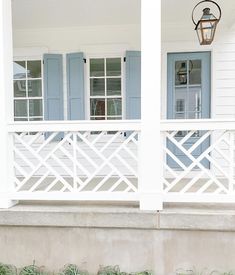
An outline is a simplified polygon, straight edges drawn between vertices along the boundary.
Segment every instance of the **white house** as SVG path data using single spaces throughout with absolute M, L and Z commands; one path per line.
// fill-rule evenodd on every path
M 3 100 L 3 122 L 7 136 L 2 145 L 6 153 L 1 155 L 7 167 L 1 166 L 6 177 L 2 182 L 2 196 L 6 201 L 3 206 L 9 206 L 20 200 L 66 200 L 139 201 L 142 209 L 161 209 L 163 203 L 179 201 L 186 202 L 226 202 L 233 201 L 234 177 L 233 97 L 232 93 L 233 87 L 233 38 L 231 2 L 221 3 L 222 17 L 215 35 L 215 41 L 210 45 L 200 46 L 190 18 L 192 10 L 198 1 L 179 2 L 175 11 L 175 6 L 168 1 L 164 1 L 162 7 L 162 36 L 161 89 L 159 83 L 159 73 L 146 71 L 145 59 L 152 59 L 149 55 L 158 42 L 152 44 L 143 30 L 143 61 L 142 72 L 143 82 L 141 88 L 140 1 L 112 3 L 88 3 L 81 7 L 79 2 L 72 0 L 69 6 L 66 1 L 30 3 L 22 1 L 13 1 L 13 54 L 11 50 L 11 10 L 10 3 L 2 3 L 4 44 L 3 55 L 5 60 L 2 85 L 7 104 Z M 202 8 L 198 7 L 196 16 L 201 16 Z M 150 22 L 160 25 L 156 18 Z M 13 77 L 10 72 L 13 58 Z M 158 115 L 161 106 L 161 123 Z M 149 23 L 143 16 L 143 24 Z M 44 14 L 44 20 L 40 18 L 39 14 Z M 212 12 L 217 13 L 213 6 Z M 161 93 L 156 92 L 160 87 Z
M 174 275 L 177 268 L 205 267 L 226 269 L 233 268 L 235 240 L 234 206 L 235 198 L 235 0 L 204 1 L 196 7 L 193 19 L 196 23 L 204 13 L 205 18 L 220 18 L 218 4 L 222 13 L 212 44 L 200 45 L 191 16 L 194 8 L 201 0 L 39 0 L 0 0 L 0 110 L 0 161 L 0 262 L 11 262 L 12 256 L 17 266 L 25 265 L 35 260 L 53 269 L 67 262 L 88 263 L 88 269 L 95 273 L 100 264 L 121 264 L 127 271 L 153 269 L 157 275 Z
M 38 1 L 14 0 L 11 13 L 11 1 L 2 1 L 1 52 L 4 61 L 1 65 L 2 105 L 1 125 L 2 129 L 2 159 L 1 204 L 2 208 L 14 205 L 17 201 L 34 200 L 118 201 L 137 202 L 142 210 L 161 210 L 164 202 L 234 202 L 234 100 L 234 62 L 233 1 L 217 1 L 222 11 L 222 16 L 217 28 L 212 45 L 200 45 L 191 18 L 192 10 L 199 1 L 162 1 L 162 39 L 160 35 L 160 4 L 142 3 L 142 48 L 141 41 L 140 1 L 71 1 Z M 203 7 L 211 6 L 211 12 L 219 16 L 213 3 L 206 1 L 197 7 L 195 16 L 200 19 Z M 142 58 L 142 76 L 141 71 L 141 54 Z

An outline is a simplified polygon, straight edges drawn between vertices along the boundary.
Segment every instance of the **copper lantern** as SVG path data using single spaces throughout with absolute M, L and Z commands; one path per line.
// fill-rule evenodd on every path
M 206 0 L 199 2 L 194 8 L 192 14 L 192 20 L 195 25 L 195 29 L 197 33 L 200 45 L 210 45 L 214 39 L 215 34 L 217 26 L 221 18 L 222 13 L 221 10 L 220 6 L 215 2 L 210 0 Z M 212 13 L 209 7 L 204 8 L 202 17 L 196 22 L 194 18 L 194 14 L 195 10 L 198 6 L 202 4 L 203 3 L 211 3 L 216 6 L 219 12 L 219 14 L 218 18 Z

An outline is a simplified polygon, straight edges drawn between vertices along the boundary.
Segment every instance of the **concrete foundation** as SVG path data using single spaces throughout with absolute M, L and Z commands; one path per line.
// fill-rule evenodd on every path
M 200 270 L 205 269 L 227 271 L 235 268 L 234 258 L 235 254 L 235 212 L 232 207 L 223 209 L 207 208 L 166 208 L 162 213 L 142 213 L 136 207 L 66 206 L 48 206 L 18 205 L 9 210 L 0 211 L 0 262 L 10 263 L 20 267 L 30 264 L 35 260 L 37 265 L 44 265 L 48 270 L 56 271 L 68 263 L 75 263 L 91 272 L 96 273 L 100 265 L 120 265 L 121 270 L 128 271 L 153 270 L 155 275 L 173 275 L 178 268 L 191 268 L 196 267 Z

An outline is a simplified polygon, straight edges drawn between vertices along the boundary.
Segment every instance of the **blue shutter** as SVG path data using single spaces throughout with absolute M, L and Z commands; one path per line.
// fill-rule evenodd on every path
M 64 120 L 63 87 L 63 56 L 58 54 L 45 54 L 44 57 L 44 120 Z M 53 140 L 61 140 L 63 137 L 63 133 L 59 133 Z M 49 133 L 45 133 L 45 138 L 49 137 Z
M 85 98 L 84 91 L 85 93 L 84 86 L 84 57 L 83 53 L 70 53 L 72 54 L 67 54 L 67 78 L 68 100 L 68 119 L 71 120 L 81 120 L 85 119 Z
M 63 59 L 62 55 L 56 54 L 45 54 L 44 57 L 44 120 L 64 120 L 63 95 Z
M 126 54 L 126 119 L 140 119 L 141 117 L 141 52 L 139 51 L 127 51 Z

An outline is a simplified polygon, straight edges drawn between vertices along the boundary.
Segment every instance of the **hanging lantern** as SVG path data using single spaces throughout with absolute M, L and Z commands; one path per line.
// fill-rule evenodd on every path
M 215 2 L 210 0 L 204 0 L 200 2 L 194 7 L 192 14 L 192 20 L 195 25 L 195 29 L 197 32 L 198 37 L 200 45 L 210 45 L 212 42 L 214 38 L 216 30 L 217 24 L 219 23 L 222 14 L 220 6 Z M 211 3 L 216 6 L 219 12 L 219 16 L 218 18 L 214 15 L 213 15 L 208 7 L 203 9 L 203 14 L 197 23 L 194 19 L 194 14 L 195 10 L 198 6 L 202 4 L 203 3 Z

